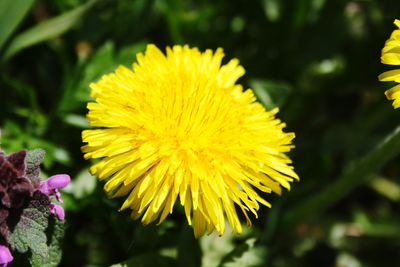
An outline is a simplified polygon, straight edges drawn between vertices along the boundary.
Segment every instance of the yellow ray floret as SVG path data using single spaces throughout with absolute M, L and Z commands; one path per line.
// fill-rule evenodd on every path
M 202 53 L 197 49 L 186 46 L 167 47 L 165 55 L 155 45 L 148 45 L 144 54 L 139 53 L 132 69 L 120 66 L 114 73 L 105 75 L 97 82 L 90 85 L 92 95 L 95 101 L 88 104 L 89 112 L 87 116 L 92 129 L 83 131 L 82 136 L 85 145 L 82 149 L 86 159 L 93 158 L 101 159 L 89 169 L 93 174 L 106 181 L 104 189 L 115 197 L 127 196 L 120 210 L 131 208 L 133 218 L 140 218 L 144 225 L 158 219 L 159 224 L 171 213 L 177 201 L 183 206 L 188 223 L 194 227 L 194 232 L 197 237 L 214 230 L 224 234 L 226 218 L 235 232 L 242 233 L 242 226 L 236 211 L 241 210 L 250 225 L 248 211 L 256 216 L 261 204 L 270 207 L 269 203 L 260 196 L 261 192 L 281 194 L 281 186 L 290 189 L 290 182 L 298 178 L 286 153 L 293 148 L 292 141 L 294 134 L 282 132 L 285 124 L 275 118 L 278 109 L 267 111 L 257 101 L 251 89 L 245 90 L 235 82 L 246 72 L 236 58 L 224 65 L 220 64 L 224 55 L 221 48 L 214 53 L 209 49 Z
M 383 64 L 394 65 L 400 65 L 400 20 L 395 19 L 394 23 L 399 29 L 394 30 L 389 38 L 386 42 L 384 47 L 382 50 L 381 61 Z M 390 100 L 394 100 L 392 104 L 394 108 L 400 108 L 400 86 L 396 85 L 390 89 L 385 92 L 386 97 Z M 383 73 L 378 77 L 380 81 L 392 81 L 400 84 L 400 69 L 396 69 L 398 70 L 393 70 L 387 71 Z

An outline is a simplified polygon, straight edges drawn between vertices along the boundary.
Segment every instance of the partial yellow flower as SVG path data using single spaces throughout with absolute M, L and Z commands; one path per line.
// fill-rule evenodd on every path
M 382 50 L 381 61 L 383 64 L 394 65 L 400 65 L 400 20 L 395 19 L 394 23 L 399 29 L 394 30 L 391 35 L 389 39 L 385 42 L 385 46 Z M 392 104 L 394 108 L 400 108 L 400 85 L 396 85 L 390 89 L 385 92 L 386 97 L 390 100 L 394 100 Z M 393 81 L 400 84 L 400 69 L 395 69 L 397 70 L 392 70 L 384 72 L 378 77 L 380 81 Z
M 206 230 L 210 233 L 215 229 L 222 235 L 225 229 L 225 217 L 235 232 L 242 233 L 242 228 L 237 212 L 237 208 L 241 210 L 250 226 L 249 211 L 257 217 L 258 205 L 272 206 L 258 194 L 264 192 L 281 194 L 281 186 L 290 189 L 290 182 L 298 178 L 286 153 L 293 148 L 292 141 L 294 134 L 282 132 L 285 124 L 275 118 L 278 109 L 267 111 L 257 101 L 251 89 L 245 90 L 235 82 L 246 72 L 237 59 L 232 59 L 227 65 L 220 65 L 224 55 L 221 48 L 214 53 L 209 49 L 202 53 L 196 48 L 177 46 L 167 47 L 165 55 L 155 45 L 148 45 L 144 54 L 139 53 L 132 69 L 121 66 L 113 73 L 105 75 L 97 82 L 90 85 L 95 102 L 88 103 L 89 112 L 87 117 L 93 129 L 83 131 L 82 138 L 86 145 L 82 147 L 86 159 L 102 158 L 90 168 L 91 173 L 98 176 L 100 180 L 107 180 L 104 189 L 115 197 L 128 195 L 120 210 L 130 208 L 134 219 L 141 217 L 141 221 L 146 224 L 158 219 L 160 224 L 172 211 L 177 198 L 184 209 L 188 224 L 193 225 L 196 238 L 203 235 Z

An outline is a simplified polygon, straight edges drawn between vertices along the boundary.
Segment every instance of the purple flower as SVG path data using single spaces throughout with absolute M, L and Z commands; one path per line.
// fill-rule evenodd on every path
M 61 198 L 61 194 L 58 190 L 65 187 L 70 183 L 70 176 L 65 174 L 59 174 L 50 177 L 46 180 L 40 182 L 39 189 L 42 193 L 47 195 L 49 196 L 54 195 L 57 201 L 63 204 L 63 200 Z M 59 220 L 64 220 L 65 215 L 64 211 L 62 207 L 54 203 L 50 203 L 49 207 L 51 213 L 57 216 Z
M 64 209 L 60 206 L 54 203 L 50 203 L 49 208 L 50 206 L 50 212 L 55 215 L 56 215 L 59 220 L 64 220 L 65 216 L 65 214 Z
M 18 151 L 10 154 L 6 154 L 0 150 L 0 267 L 5 267 L 14 259 L 10 251 L 13 238 L 15 234 L 14 230 L 17 225 L 22 225 L 22 227 L 29 229 L 29 221 L 37 215 L 36 213 L 42 213 L 43 209 L 35 209 L 38 207 L 44 207 L 49 209 L 50 213 L 60 220 L 64 220 L 65 216 L 63 208 L 55 203 L 51 203 L 51 201 L 57 202 L 62 202 L 60 190 L 68 185 L 71 179 L 67 174 L 61 174 L 52 176 L 46 180 L 41 181 L 39 176 L 40 172 L 40 164 L 44 155 L 44 151 L 35 151 L 29 152 L 25 150 Z M 26 209 L 31 209 L 35 208 L 34 212 L 25 212 Z M 29 220 L 21 220 L 22 216 L 26 216 Z M 46 216 L 50 215 L 47 211 Z
M 47 195 L 55 195 L 57 200 L 62 203 L 63 203 L 60 192 L 57 190 L 66 187 L 70 182 L 70 176 L 65 174 L 59 174 L 50 177 L 46 180 L 40 182 L 39 189 L 41 192 Z
M 0 266 L 2 267 L 6 267 L 13 259 L 13 257 L 8 247 L 2 244 L 0 244 Z

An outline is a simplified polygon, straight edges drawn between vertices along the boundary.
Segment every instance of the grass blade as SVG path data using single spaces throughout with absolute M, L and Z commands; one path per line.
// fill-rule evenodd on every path
M 32 0 L 2 0 L 0 3 L 0 49 L 4 44 L 7 40 L 9 36 L 13 33 L 16 28 L 31 8 L 34 1 Z
M 284 219 L 283 224 L 286 229 L 290 225 L 301 222 L 310 217 L 316 218 L 328 208 L 347 195 L 356 187 L 368 181 L 372 174 L 378 171 L 386 163 L 400 153 L 400 127 L 397 127 L 394 131 L 384 138 L 382 142 L 381 142 L 364 157 L 350 166 L 335 182 L 329 185 L 323 190 L 300 203 L 291 210 Z
M 9 59 L 21 50 L 44 41 L 57 37 L 64 33 L 73 27 L 76 23 L 85 13 L 97 0 L 92 0 L 83 5 L 63 14 L 56 17 L 43 22 L 24 32 L 17 36 L 10 44 L 4 54 L 3 59 L 5 61 Z

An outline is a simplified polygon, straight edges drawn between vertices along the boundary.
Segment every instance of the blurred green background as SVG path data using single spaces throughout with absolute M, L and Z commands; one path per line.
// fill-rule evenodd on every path
M 7 152 L 23 149 L 44 148 L 47 152 L 42 174 L 69 173 L 74 181 L 64 192 L 67 226 L 61 266 L 105 266 L 122 263 L 117 266 L 229 266 L 322 267 L 400 266 L 400 157 L 399 110 L 394 110 L 383 94 L 390 84 L 377 82 L 377 75 L 390 68 L 380 64 L 380 50 L 395 27 L 391 22 L 400 15 L 400 0 L 329 1 L 325 0 L 213 0 L 92 0 L 0 0 L 0 107 L 1 147 Z M 240 81 L 244 86 L 253 88 L 258 98 L 267 108 L 280 107 L 278 117 L 287 123 L 286 131 L 296 132 L 295 149 L 290 155 L 302 180 L 280 198 L 270 194 L 265 196 L 273 205 L 272 210 L 262 207 L 253 227 L 240 236 L 227 232 L 222 238 L 215 234 L 196 240 L 179 206 L 166 222 L 159 226 L 144 226 L 130 219 L 128 212 L 116 212 L 122 200 L 107 200 L 100 183 L 86 172 L 90 163 L 82 160 L 80 131 L 88 126 L 85 118 L 86 102 L 90 100 L 88 84 L 121 64 L 131 66 L 137 52 L 142 51 L 149 42 L 161 48 L 175 44 L 188 44 L 202 49 L 223 47 L 228 59 L 238 57 L 247 73 Z

